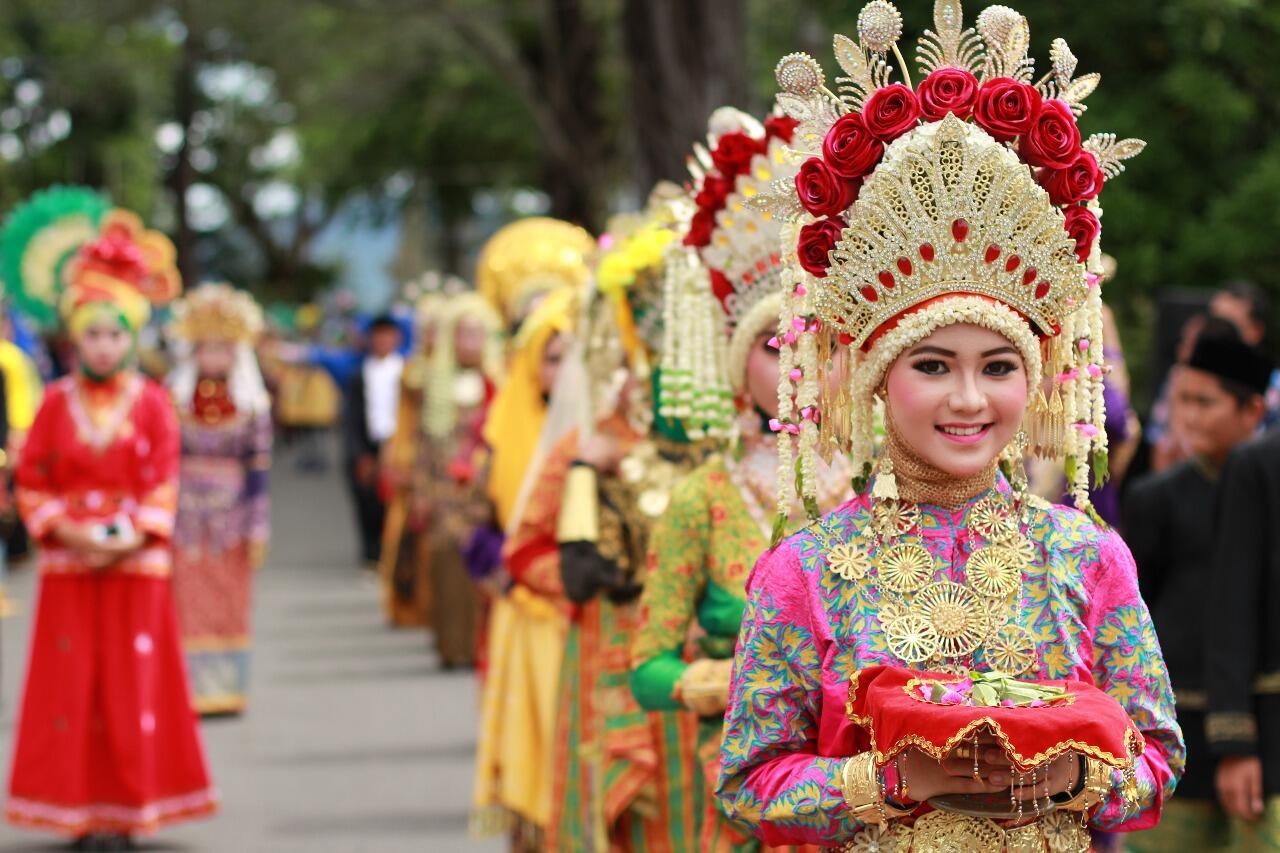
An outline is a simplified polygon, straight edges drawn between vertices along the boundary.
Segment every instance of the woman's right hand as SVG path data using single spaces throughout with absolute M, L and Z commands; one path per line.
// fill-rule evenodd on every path
M 935 796 L 947 794 L 976 794 L 993 793 L 1007 790 L 1011 783 L 1009 763 L 1002 750 L 994 743 L 980 740 L 977 745 L 978 758 L 976 774 L 972 743 L 964 744 L 942 761 L 938 761 L 918 749 L 910 749 L 904 753 L 899 765 L 899 770 L 906 794 L 914 801 L 923 802 Z

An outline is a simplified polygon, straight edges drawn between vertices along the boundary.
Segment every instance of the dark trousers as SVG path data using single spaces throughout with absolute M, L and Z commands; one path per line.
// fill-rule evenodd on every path
M 348 481 L 356 513 L 356 518 L 359 532 L 362 561 L 375 562 L 380 558 L 382 534 L 386 512 L 386 506 L 379 496 L 376 480 L 367 484 L 359 482 L 355 475 L 355 463 L 352 459 L 348 464 Z

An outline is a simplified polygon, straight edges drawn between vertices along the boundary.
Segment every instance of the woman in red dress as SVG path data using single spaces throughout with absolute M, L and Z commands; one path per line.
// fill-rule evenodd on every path
M 180 432 L 168 393 L 132 367 L 137 332 L 149 314 L 149 301 L 174 296 L 179 285 L 170 247 L 126 212 L 105 213 L 95 238 L 68 261 L 60 307 L 80 362 L 71 375 L 49 386 L 16 470 L 20 512 L 39 547 L 40 592 L 5 817 L 16 824 L 75 836 L 77 849 L 127 850 L 130 836 L 181 819 L 212 813 L 216 805 L 191 704 L 170 586 L 171 547 L 177 492 Z

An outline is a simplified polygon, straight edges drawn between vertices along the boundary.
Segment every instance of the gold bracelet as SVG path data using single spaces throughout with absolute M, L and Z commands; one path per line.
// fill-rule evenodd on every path
M 842 793 L 853 817 L 862 823 L 882 825 L 893 819 L 910 815 L 913 811 L 895 808 L 885 802 L 872 752 L 868 751 L 854 756 L 847 760 L 842 769 Z
M 1111 769 L 1101 762 L 1086 756 L 1085 761 L 1086 767 L 1084 784 L 1080 792 L 1073 798 L 1063 803 L 1059 807 L 1065 810 L 1076 811 L 1088 811 L 1102 801 L 1110 791 L 1112 787 L 1112 776 Z
M 557 526 L 557 543 L 577 542 L 597 542 L 599 538 L 599 503 L 596 471 L 589 466 L 576 464 L 571 466 L 565 479 L 561 498 L 561 505 Z

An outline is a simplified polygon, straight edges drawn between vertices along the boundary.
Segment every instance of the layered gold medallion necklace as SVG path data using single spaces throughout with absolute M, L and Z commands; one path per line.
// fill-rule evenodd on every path
M 990 668 L 1013 675 L 1022 674 L 1035 663 L 1035 641 L 1021 621 L 1020 597 L 1025 569 L 1033 562 L 1036 548 L 1023 532 L 1021 520 L 1025 501 L 993 491 L 973 504 L 968 513 L 967 528 L 986 541 L 969 555 L 962 582 L 937 578 L 940 566 L 925 544 L 920 529 L 921 503 L 898 497 L 891 461 L 884 459 L 872 495 L 870 523 L 850 541 L 834 542 L 828 537 L 827 560 L 831 570 L 847 581 L 862 584 L 869 600 L 878 600 L 877 614 L 890 652 L 905 665 L 923 669 L 961 672 L 974 668 L 979 650 Z

